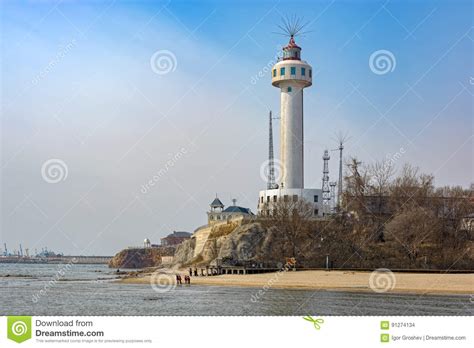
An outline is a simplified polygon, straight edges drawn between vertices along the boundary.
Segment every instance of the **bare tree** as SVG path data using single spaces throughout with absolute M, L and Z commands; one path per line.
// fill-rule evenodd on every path
M 418 256 L 423 243 L 431 242 L 440 229 L 440 225 L 439 221 L 432 211 L 422 207 L 418 207 L 413 209 L 403 211 L 396 215 L 386 226 L 386 232 L 394 238 L 403 247 L 402 250 L 410 260 L 410 261 L 415 262 Z
M 358 215 L 362 215 L 366 212 L 365 197 L 367 193 L 368 184 L 370 180 L 369 174 L 365 168 L 361 168 L 361 162 L 355 158 L 351 158 L 350 162 L 347 164 L 348 172 L 345 178 L 346 185 L 343 194 L 343 209 L 347 211 L 353 212 Z
M 367 170 L 369 174 L 370 179 L 369 186 L 370 190 L 370 194 L 376 195 L 381 197 L 389 194 L 391 182 L 392 178 L 394 174 L 394 168 L 392 164 L 388 162 L 378 161 L 370 165 L 369 165 Z
M 432 209 L 442 222 L 443 227 L 439 237 L 439 242 L 444 244 L 446 247 L 456 249 L 464 248 L 466 243 L 470 237 L 469 231 L 463 230 L 462 225 L 463 218 L 465 218 L 474 212 L 474 206 L 471 201 L 472 192 L 465 190 L 461 187 L 444 187 L 438 189 L 434 192 L 433 199 Z
M 298 257 L 298 250 L 304 247 L 308 242 L 311 237 L 311 219 L 313 215 L 313 208 L 310 203 L 300 198 L 296 199 L 289 196 L 285 198 L 280 197 L 277 202 L 270 203 L 267 210 L 270 213 L 261 217 L 261 222 L 263 227 L 276 230 L 277 235 L 277 239 L 280 243 L 281 249 L 286 257 Z
M 433 175 L 423 174 L 419 174 L 419 168 L 406 164 L 405 163 L 400 175 L 396 178 L 391 186 L 390 196 L 392 205 L 392 209 L 397 210 L 409 208 L 413 208 L 426 205 L 428 198 L 434 193 L 434 187 L 433 183 L 434 179 Z

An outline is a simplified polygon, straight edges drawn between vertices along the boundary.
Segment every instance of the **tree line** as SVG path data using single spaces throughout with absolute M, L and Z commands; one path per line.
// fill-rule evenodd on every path
M 474 212 L 474 197 L 472 189 L 464 189 L 458 186 L 435 187 L 433 175 L 421 173 L 418 168 L 405 164 L 398 174 L 390 163 L 378 162 L 366 166 L 353 157 L 347 164 L 341 201 L 336 208 L 336 212 L 321 219 L 314 219 L 312 205 L 304 201 L 288 201 L 280 200 L 272 204 L 270 215 L 259 217 L 259 222 L 272 234 L 274 240 L 271 258 L 277 260 L 292 257 L 296 258 L 298 267 L 324 267 L 329 260 L 329 266 L 336 268 L 378 268 L 382 267 L 402 269 L 474 269 L 474 245 L 471 225 L 466 223 Z

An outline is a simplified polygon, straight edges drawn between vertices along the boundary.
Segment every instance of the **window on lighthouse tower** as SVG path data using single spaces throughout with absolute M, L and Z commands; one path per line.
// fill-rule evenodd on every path
M 292 88 L 293 87 L 289 86 L 288 85 L 287 92 L 292 92 Z
M 290 74 L 292 75 L 296 75 L 296 67 L 291 67 L 290 70 Z
M 283 76 L 285 75 L 285 68 L 283 67 L 281 68 L 280 69 L 280 75 Z

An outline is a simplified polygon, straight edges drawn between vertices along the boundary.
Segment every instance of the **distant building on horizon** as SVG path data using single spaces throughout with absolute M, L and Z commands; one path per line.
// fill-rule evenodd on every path
M 173 233 L 172 233 L 167 236 L 163 238 L 161 238 L 161 246 L 167 246 L 165 247 L 172 246 L 176 246 L 180 244 L 186 240 L 190 239 L 192 234 L 188 232 L 182 231 L 173 231 Z

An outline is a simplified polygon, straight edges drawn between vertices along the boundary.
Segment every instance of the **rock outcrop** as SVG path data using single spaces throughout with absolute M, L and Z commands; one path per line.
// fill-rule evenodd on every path
M 175 265 L 179 266 L 196 265 L 213 265 L 219 260 L 224 265 L 236 265 L 243 262 L 264 260 L 267 261 L 275 259 L 280 260 L 280 257 L 274 257 L 272 247 L 273 234 L 271 230 L 267 230 L 262 227 L 260 223 L 251 222 L 240 225 L 235 225 L 219 226 L 211 232 L 203 247 L 201 252 L 197 255 L 193 255 L 192 248 L 192 239 L 184 243 L 179 246 L 175 255 Z
M 259 223 L 252 223 L 244 225 L 238 227 L 231 233 L 218 239 L 216 244 L 219 246 L 218 250 L 217 257 L 225 262 L 233 262 L 236 260 L 249 261 L 258 259 L 262 257 L 266 257 L 265 255 L 261 255 L 261 246 L 265 239 L 265 231 Z
M 170 247 L 159 247 L 157 248 L 141 248 L 125 249 L 116 254 L 109 262 L 108 266 L 111 268 L 138 268 L 155 267 L 161 265 L 161 256 L 173 256 L 174 252 L 174 248 Z
M 187 263 L 187 262 L 193 258 L 194 251 L 196 243 L 196 242 L 195 238 L 192 238 L 185 241 L 178 246 L 174 255 L 174 263 L 182 265 Z

